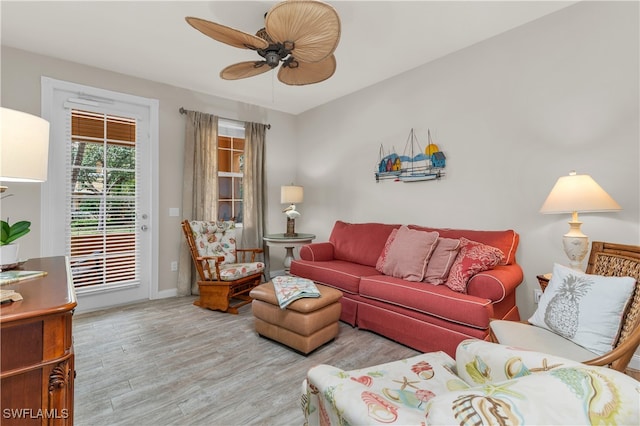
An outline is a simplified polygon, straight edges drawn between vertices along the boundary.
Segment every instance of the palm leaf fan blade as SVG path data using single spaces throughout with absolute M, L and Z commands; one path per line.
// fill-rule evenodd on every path
M 242 31 L 203 19 L 192 17 L 185 17 L 186 21 L 194 28 L 211 38 L 234 47 L 257 50 L 268 48 L 268 43 L 264 40 L 254 35 L 246 33 Z
M 333 7 L 323 2 L 312 0 L 283 1 L 273 7 L 268 13 L 265 19 L 265 29 L 273 41 L 281 43 L 293 42 L 294 46 L 291 53 L 299 62 L 318 62 L 323 60 L 334 52 L 339 42 L 341 29 L 339 16 Z
M 282 66 L 278 73 L 278 79 L 283 83 L 290 85 L 305 85 L 317 83 L 325 80 L 329 78 L 334 74 L 336 67 L 336 60 L 334 55 L 330 55 L 328 58 L 320 62 L 308 63 L 299 62 L 297 67 L 293 68 L 288 66 Z
M 265 61 L 247 61 L 234 64 L 226 67 L 220 73 L 220 77 L 227 80 L 236 80 L 256 76 L 272 69 L 267 65 Z

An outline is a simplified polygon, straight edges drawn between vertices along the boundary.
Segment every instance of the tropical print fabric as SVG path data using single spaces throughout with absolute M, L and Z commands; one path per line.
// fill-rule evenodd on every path
M 329 365 L 320 365 L 313 368 L 308 372 L 307 379 L 309 384 L 306 396 L 308 403 L 305 410 L 309 425 L 399 424 L 403 425 L 420 424 L 424 422 L 427 402 L 437 395 L 460 389 L 468 388 L 468 385 L 455 374 L 455 361 L 444 352 L 434 352 L 390 363 L 347 372 Z
M 213 277 L 206 276 L 207 279 L 218 279 L 224 281 L 231 281 L 251 275 L 260 272 L 264 269 L 264 263 L 260 262 L 244 263 L 236 263 L 236 253 L 235 222 L 231 221 L 190 221 L 190 226 L 193 233 L 195 243 L 198 250 L 198 254 L 203 257 L 212 256 L 223 256 L 224 258 L 220 265 L 220 277 L 215 277 L 215 261 L 209 260 L 210 267 Z M 205 269 L 205 276 L 209 272 Z
M 640 414 L 640 383 L 629 376 L 608 368 L 591 366 L 537 352 L 527 351 L 478 340 L 466 340 L 459 345 L 455 361 L 442 352 L 426 354 L 400 361 L 347 372 L 325 365 L 312 368 L 308 373 L 302 399 L 307 425 L 401 424 L 406 425 L 448 424 L 467 425 L 582 424 L 637 424 Z

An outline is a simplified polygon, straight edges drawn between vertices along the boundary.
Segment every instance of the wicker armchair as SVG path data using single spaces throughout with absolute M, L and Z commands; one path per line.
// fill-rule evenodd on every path
M 264 270 L 264 262 L 256 262 L 255 255 L 264 251 L 260 249 L 237 249 L 235 237 L 235 223 L 231 221 L 190 221 L 184 220 L 181 225 L 186 238 L 198 276 L 199 298 L 194 304 L 201 307 L 236 314 L 238 313 L 238 308 L 251 302 L 250 291 L 261 283 Z M 230 304 L 234 298 L 234 304 Z
M 588 274 L 607 276 L 627 276 L 636 279 L 635 288 L 631 301 L 623 315 L 620 332 L 611 351 L 600 356 L 595 357 L 582 355 L 582 359 L 578 359 L 578 354 L 574 360 L 590 365 L 605 366 L 624 372 L 640 343 L 640 246 L 635 246 L 601 242 L 593 242 L 586 272 Z M 537 327 L 536 335 L 540 340 L 523 337 L 529 335 L 524 327 L 535 327 L 526 322 L 517 323 L 501 321 L 492 321 L 490 325 L 490 335 L 493 342 L 534 350 L 540 350 L 538 344 L 553 332 Z M 563 346 L 575 344 L 555 334 L 551 337 Z

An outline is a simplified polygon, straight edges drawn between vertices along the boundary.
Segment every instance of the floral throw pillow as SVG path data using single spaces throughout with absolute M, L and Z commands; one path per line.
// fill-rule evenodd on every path
M 463 237 L 460 240 L 460 250 L 450 271 L 445 285 L 456 292 L 466 293 L 466 289 L 468 281 L 472 276 L 480 272 L 491 269 L 503 261 L 504 256 L 503 252 L 497 248 L 473 241 L 467 239 Z
M 628 277 L 610 277 L 586 274 L 555 263 L 553 270 L 552 277 L 539 302 L 537 310 L 528 321 L 534 325 L 545 328 L 599 355 L 603 354 L 611 350 L 618 335 L 623 315 L 635 288 L 635 279 Z

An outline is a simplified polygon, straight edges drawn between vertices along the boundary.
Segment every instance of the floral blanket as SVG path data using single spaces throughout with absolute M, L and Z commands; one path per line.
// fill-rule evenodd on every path
M 291 276 L 275 276 L 272 280 L 274 286 L 275 294 L 281 309 L 285 309 L 292 302 L 301 298 L 310 297 L 317 298 L 321 296 L 319 291 L 313 281 L 308 279 Z

